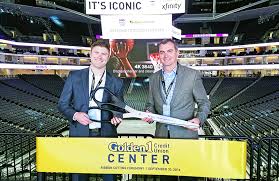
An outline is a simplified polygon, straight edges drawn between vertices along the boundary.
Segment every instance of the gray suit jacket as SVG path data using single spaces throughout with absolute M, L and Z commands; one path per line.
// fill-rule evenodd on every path
M 206 121 L 207 116 L 210 110 L 210 103 L 203 85 L 202 80 L 198 71 L 189 68 L 178 64 L 177 76 L 174 90 L 172 98 L 170 105 L 170 116 L 172 117 L 181 119 L 186 121 L 196 117 L 200 119 L 202 124 Z M 150 75 L 149 88 L 149 96 L 146 105 L 146 109 L 153 113 L 163 114 L 163 105 L 166 100 L 164 95 L 162 91 L 162 84 L 160 78 L 162 74 L 162 70 Z M 169 125 L 170 135 L 171 138 L 198 138 L 198 132 L 187 129 L 183 127 Z M 168 136 L 168 132 L 166 124 L 156 123 L 156 127 L 155 136 L 161 138 L 165 138 Z M 196 114 L 195 113 L 195 103 L 197 103 L 198 107 Z

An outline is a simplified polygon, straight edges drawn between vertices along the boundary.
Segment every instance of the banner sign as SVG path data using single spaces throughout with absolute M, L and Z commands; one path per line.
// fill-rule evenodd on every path
M 172 175 L 189 176 L 208 177 L 223 178 L 244 179 L 246 175 L 246 159 L 247 145 L 246 141 L 199 140 L 168 139 L 134 138 L 62 138 L 36 137 L 36 159 L 37 165 L 36 167 L 38 172 L 82 173 L 109 174 L 134 174 L 157 175 Z
M 120 0 L 122 1 L 116 0 L 86 0 L 85 4 L 86 8 L 86 14 L 97 15 L 102 15 L 109 14 L 111 15 L 122 14 L 166 14 L 185 13 L 185 0 Z
M 124 15 L 101 15 L 101 19 L 102 31 L 103 39 L 163 39 L 172 37 L 172 15 L 128 15 L 130 16 Z
M 177 28 L 174 26 L 172 26 L 172 36 L 177 39 L 180 40 L 181 40 L 181 34 L 182 30 L 178 28 Z
M 15 69 L 38 70 L 78 70 L 88 68 L 88 66 L 70 65 L 53 65 L 35 64 L 17 64 L 5 63 L 1 63 L 0 66 L 1 69 Z
M 183 39 L 184 38 L 198 38 L 213 37 L 228 37 L 228 34 L 226 33 L 220 33 L 216 34 L 191 34 L 181 35 Z

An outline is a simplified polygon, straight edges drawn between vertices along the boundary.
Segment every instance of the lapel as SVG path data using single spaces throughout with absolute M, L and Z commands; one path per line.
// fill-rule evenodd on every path
M 175 100 L 178 96 L 179 91 L 182 90 L 183 84 L 183 72 L 182 68 L 183 68 L 178 62 L 177 67 L 177 76 L 174 89 L 172 97 L 170 104 L 171 106 Z
M 108 71 L 106 71 L 106 74 L 105 87 L 106 88 L 113 92 L 112 86 L 113 82 L 112 77 Z M 107 93 L 103 93 L 102 102 L 107 102 L 109 101 L 109 97 Z
M 86 107 L 89 107 L 89 68 L 87 68 L 83 70 L 82 75 L 82 79 L 83 91 L 84 95 L 83 98 L 84 96 L 84 101 L 88 106 Z
M 109 72 L 107 71 L 106 70 L 106 75 L 105 86 L 103 86 L 113 92 L 114 91 L 113 88 L 113 79 Z M 111 98 L 109 94 L 104 91 L 103 93 L 102 102 L 109 102 L 112 100 L 110 100 Z M 106 111 L 101 111 L 101 120 L 102 120 L 109 115 L 106 115 L 109 113 Z
M 160 97 L 163 101 L 163 103 L 166 103 L 166 99 L 164 94 L 162 90 L 163 90 L 162 86 L 162 82 L 161 77 L 162 75 L 163 77 L 162 72 L 163 74 L 162 70 L 163 69 L 159 70 L 159 73 L 156 80 L 155 84 L 157 84 L 158 89 L 159 87 L 160 94 L 157 94 L 161 96 Z

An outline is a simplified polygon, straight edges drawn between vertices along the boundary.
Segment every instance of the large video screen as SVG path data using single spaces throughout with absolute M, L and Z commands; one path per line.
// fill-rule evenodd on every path
M 118 77 L 147 77 L 155 71 L 157 71 L 161 68 L 161 64 L 159 60 L 158 47 L 158 43 L 160 40 L 138 40 L 129 39 L 121 40 L 110 40 L 111 53 L 111 57 L 109 62 L 107 66 L 108 70 Z

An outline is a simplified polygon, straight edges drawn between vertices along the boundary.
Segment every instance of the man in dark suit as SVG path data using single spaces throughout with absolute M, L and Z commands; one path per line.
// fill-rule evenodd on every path
M 89 107 L 96 106 L 96 104 L 92 98 L 92 92 L 99 87 L 106 87 L 116 95 L 119 99 L 123 100 L 123 81 L 120 79 L 113 76 L 106 71 L 106 65 L 110 56 L 110 50 L 108 44 L 104 42 L 96 41 L 91 47 L 91 63 L 89 68 L 70 72 L 66 81 L 58 103 L 58 110 L 65 115 L 69 121 L 70 125 L 69 133 L 70 137 L 117 137 L 116 125 L 121 122 L 121 115 L 113 115 L 106 112 L 95 109 L 89 110 Z M 98 100 L 102 100 L 102 102 L 110 102 L 110 96 L 103 91 L 97 91 L 96 98 Z M 89 176 L 85 174 L 72 174 L 72 181 L 87 181 Z M 104 175 L 103 178 L 106 181 L 111 181 L 115 180 L 115 175 Z M 92 121 L 89 119 L 102 120 L 111 120 L 111 123 L 105 122 L 101 123 Z
M 163 69 L 151 75 L 149 83 L 149 96 L 146 105 L 146 110 L 150 112 L 159 114 L 180 119 L 201 125 L 205 122 L 210 109 L 210 103 L 207 97 L 199 72 L 190 68 L 183 66 L 178 63 L 178 49 L 176 43 L 170 39 L 159 42 L 159 54 Z M 163 124 L 164 123 L 156 123 L 155 137 L 164 138 L 187 138 L 198 139 L 198 129 L 189 129 L 185 127 L 176 126 Z M 175 177 L 161 177 L 161 180 L 165 180 L 169 181 L 178 179 Z M 143 119 L 151 124 L 154 121 L 150 118 Z M 194 178 L 188 178 L 180 178 L 180 180 L 194 180 Z M 195 104 L 197 104 L 197 110 L 195 115 Z

